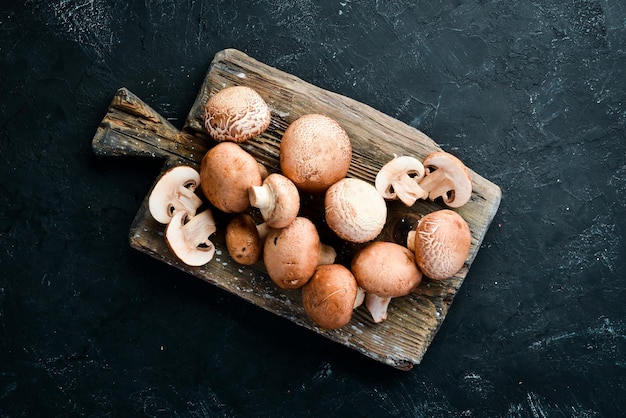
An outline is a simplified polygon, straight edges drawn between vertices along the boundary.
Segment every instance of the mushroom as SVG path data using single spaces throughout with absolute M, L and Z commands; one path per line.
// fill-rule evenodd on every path
M 261 134 L 268 128 L 271 121 L 271 113 L 267 104 L 254 89 L 244 86 L 234 86 L 225 88 L 210 97 L 205 106 L 204 121 L 206 129 L 215 141 L 229 141 L 240 143 Z
M 429 154 L 423 161 L 423 165 L 425 169 L 425 177 L 420 181 L 419 186 L 428 193 L 428 198 L 432 201 L 440 197 L 448 207 L 457 208 L 465 204 L 470 199 L 472 191 L 472 184 L 469 172 L 465 165 L 456 157 L 451 154 L 441 151 Z
M 209 238 L 216 230 L 216 226 L 211 212 L 208 208 L 194 216 L 190 216 L 188 212 L 184 210 L 177 211 L 172 218 L 165 231 L 165 237 L 167 244 L 172 252 L 184 263 L 191 266 L 201 266 L 207 263 L 212 259 L 215 252 L 215 248 Z
M 270 229 L 266 237 L 263 250 L 263 258 L 267 273 L 273 282 L 282 289 L 294 289 L 302 287 L 311 277 L 318 265 L 330 264 L 334 263 L 336 256 L 335 250 L 331 247 L 321 243 L 315 225 L 308 218 L 298 217 L 284 229 Z
M 176 212 L 180 210 L 185 210 L 190 216 L 194 216 L 198 207 L 202 205 L 202 200 L 194 192 L 200 184 L 200 175 L 194 168 L 187 166 L 177 166 L 167 170 L 155 185 L 149 197 L 148 202 L 149 210 L 154 219 L 163 224 L 168 224 Z
M 317 114 L 308 114 L 300 117 L 289 125 L 282 138 L 280 146 L 279 155 L 281 172 L 292 181 L 301 190 L 308 193 L 322 193 L 331 185 L 345 177 L 348 171 L 352 155 L 352 146 L 347 133 L 337 121 L 328 116 Z
M 229 255 L 238 263 L 244 265 L 252 265 L 258 262 L 262 257 L 263 244 L 268 231 L 268 226 L 264 223 L 257 225 L 249 214 L 238 214 L 228 223 L 225 233 L 225 242 Z
M 351 320 L 353 312 L 357 303 L 358 286 L 355 278 L 349 269 L 339 264 L 330 264 L 317 267 L 312 277 L 302 288 L 302 301 L 305 312 L 316 325 L 323 329 L 335 329 L 343 327 Z
M 286 177 L 278 173 L 272 173 L 266 177 L 261 186 L 252 186 L 249 190 L 249 199 L 251 206 L 255 207 L 259 209 L 264 220 L 270 228 L 282 228 L 287 226 L 297 217 L 300 207 L 300 197 L 297 188 L 293 182 Z
M 391 299 L 407 295 L 421 282 L 422 274 L 417 267 L 413 253 L 401 245 L 392 242 L 376 241 L 366 245 L 355 254 L 351 263 L 351 270 L 355 277 L 359 286 L 365 291 L 365 305 L 375 323 L 381 322 L 387 318 L 387 310 Z
M 418 159 L 408 156 L 401 156 L 395 158 L 383 166 L 376 176 L 375 181 L 375 186 L 379 193 L 387 200 L 394 200 L 399 199 L 408 207 L 412 206 L 417 199 L 424 199 L 428 197 L 428 192 L 424 191 L 419 185 L 419 181 L 423 178 L 425 171 L 423 164 Z
M 238 144 L 231 142 L 221 142 L 208 151 L 202 159 L 200 173 L 202 190 L 207 199 L 217 208 L 228 213 L 240 213 L 246 210 L 250 205 L 248 193 L 249 188 L 253 186 L 261 186 L 262 178 L 258 163 L 253 156 L 241 148 Z
M 363 243 L 374 239 L 382 230 L 385 224 L 387 215 L 387 207 L 385 202 L 374 186 L 362 180 L 353 178 L 344 178 L 331 186 L 327 191 L 325 197 L 325 218 L 328 225 L 333 232 L 342 239 L 354 243 Z
M 431 279 L 442 280 L 451 277 L 461 269 L 469 254 L 471 242 L 471 233 L 467 222 L 457 213 L 447 208 L 426 214 L 419 222 L 415 230 L 410 232 L 407 241 L 407 248 L 414 252 L 417 265 L 424 275 Z

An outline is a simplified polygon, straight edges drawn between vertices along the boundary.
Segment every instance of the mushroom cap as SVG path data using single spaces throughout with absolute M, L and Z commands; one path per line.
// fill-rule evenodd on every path
M 176 212 L 172 218 L 165 231 L 165 239 L 168 246 L 173 253 L 184 263 L 191 266 L 201 266 L 207 263 L 213 258 L 215 251 L 215 247 L 209 239 L 209 238 L 216 230 L 214 219 L 210 210 L 207 209 L 191 217 L 186 211 L 182 210 Z
M 414 252 L 417 265 L 426 277 L 437 280 L 441 280 L 451 277 L 461 269 L 469 254 L 471 242 L 471 233 L 467 222 L 457 213 L 447 208 L 426 214 L 419 222 L 417 226 L 414 241 Z
M 268 275 L 280 288 L 288 289 L 300 288 L 311 278 L 318 264 L 321 244 L 316 226 L 307 218 L 298 217 L 286 227 L 281 229 L 270 229 L 265 239 L 263 251 L 263 259 Z
M 215 141 L 229 141 L 240 143 L 260 134 L 268 128 L 271 121 L 271 113 L 267 104 L 254 89 L 244 86 L 234 86 L 225 88 L 211 96 L 205 106 L 204 120 L 206 129 Z
M 252 217 L 247 214 L 238 214 L 228 223 L 225 233 L 225 242 L 229 255 L 238 263 L 244 265 L 252 265 L 258 262 L 262 258 L 263 241 L 259 234 L 257 226 Z
M 305 312 L 314 323 L 324 329 L 336 329 L 345 326 L 352 318 L 358 288 L 356 280 L 349 269 L 339 264 L 330 264 L 317 267 L 312 277 L 302 288 L 302 301 Z
M 417 267 L 414 255 L 410 250 L 403 246 L 392 242 L 376 241 L 366 245 L 355 254 L 351 263 L 351 270 L 355 277 L 359 286 L 363 288 L 366 294 L 370 293 L 385 298 L 392 298 L 407 295 L 421 282 L 422 274 Z
M 344 178 L 331 186 L 327 191 L 325 197 L 325 218 L 328 225 L 340 238 L 353 243 L 361 243 L 373 240 L 383 230 L 387 217 L 387 207 L 385 201 L 374 186 L 362 180 L 353 178 Z
M 349 168 L 352 156 L 352 146 L 347 133 L 337 121 L 328 116 L 317 114 L 307 114 L 292 122 L 284 133 L 281 141 L 279 153 L 281 172 L 291 180 L 301 190 L 308 193 L 322 193 L 331 185 L 346 176 Z
M 278 173 L 272 173 L 266 177 L 261 186 L 254 186 L 249 189 L 249 199 L 252 206 L 260 209 L 261 215 L 269 227 L 274 228 L 282 228 L 287 226 L 297 217 L 300 207 L 300 197 L 297 188 L 293 182 L 286 177 Z
M 432 202 L 440 196 L 446 205 L 453 208 L 457 208 L 468 202 L 471 196 L 472 190 L 472 184 L 469 171 L 462 161 L 453 155 L 443 151 L 439 151 L 430 154 L 423 160 L 423 164 L 426 174 L 419 184 L 428 193 L 428 197 Z
M 194 168 L 187 166 L 176 166 L 165 172 L 157 182 L 150 194 L 148 204 L 149 210 L 154 219 L 163 224 L 168 224 L 176 211 L 182 210 L 186 210 L 190 216 L 194 216 L 198 207 L 200 207 L 202 203 L 201 199 L 195 193 L 196 188 L 200 185 L 200 175 Z
M 238 144 L 231 142 L 221 142 L 208 151 L 202 159 L 200 173 L 202 190 L 205 196 L 216 208 L 228 213 L 240 213 L 246 210 L 250 205 L 248 191 L 250 187 L 262 185 L 262 179 L 258 164 L 253 156 L 241 148 Z

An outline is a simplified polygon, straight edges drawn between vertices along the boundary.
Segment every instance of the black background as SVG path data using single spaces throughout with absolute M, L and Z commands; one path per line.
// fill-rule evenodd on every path
M 625 73 L 626 4 L 620 0 L 494 1 L 401 1 L 307 0 L 110 2 L 105 0 L 5 2 L 0 10 L 0 414 L 4 416 L 310 416 L 523 417 L 615 417 L 624 412 L 626 385 L 626 287 L 624 283 L 626 215 Z M 232 47 L 323 88 L 352 97 L 419 129 L 503 189 L 502 204 L 445 322 L 420 365 L 406 373 L 384 366 L 129 248 L 129 225 L 162 166 L 158 160 L 95 157 L 90 142 L 116 89 L 124 85 L 180 128 L 216 51 Z

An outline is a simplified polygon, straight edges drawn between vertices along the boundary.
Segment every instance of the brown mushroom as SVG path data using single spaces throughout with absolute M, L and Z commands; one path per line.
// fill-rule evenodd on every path
M 357 303 L 358 287 L 356 280 L 349 269 L 339 264 L 330 264 L 317 267 L 312 277 L 302 288 L 302 301 L 305 312 L 316 325 L 323 329 L 335 329 L 343 327 L 351 320 L 354 308 Z
M 261 260 L 262 256 L 263 244 L 269 227 L 265 223 L 257 225 L 249 214 L 238 214 L 228 223 L 225 233 L 225 242 L 229 255 L 238 263 L 244 265 L 252 265 Z
M 284 133 L 281 141 L 279 153 L 281 172 L 292 181 L 301 190 L 308 193 L 322 193 L 331 185 L 345 177 L 348 171 L 352 155 L 352 146 L 347 133 L 337 121 L 328 116 L 317 114 L 307 114 L 292 122 Z
M 318 265 L 333 264 L 337 255 L 333 248 L 321 243 L 317 229 L 308 218 L 298 217 L 284 229 L 270 229 L 265 240 L 263 252 L 263 258 L 267 273 L 273 282 L 281 288 L 286 289 L 293 289 L 300 288 L 310 279 Z
M 184 210 L 177 211 L 172 218 L 165 231 L 165 239 L 168 246 L 173 253 L 184 263 L 191 266 L 201 266 L 207 263 L 213 258 L 215 251 L 215 247 L 208 238 L 216 231 L 216 226 L 210 209 L 206 209 L 192 217 Z
M 419 222 L 415 230 L 409 233 L 407 247 L 414 252 L 417 265 L 424 275 L 430 279 L 441 280 L 451 277 L 461 269 L 468 257 L 471 244 L 471 233 L 467 222 L 457 213 L 447 208 L 426 214 Z
M 187 166 L 176 166 L 165 172 L 155 185 L 149 196 L 148 204 L 149 210 L 154 219 L 163 224 L 168 224 L 176 211 L 185 210 L 190 216 L 194 216 L 197 209 L 201 206 L 202 201 L 195 191 L 200 184 L 200 175 L 194 168 Z
M 425 177 L 420 181 L 419 186 L 428 193 L 428 198 L 432 201 L 440 197 L 446 205 L 453 208 L 457 208 L 463 205 L 469 201 L 472 191 L 472 184 L 469 172 L 465 165 L 456 157 L 451 154 L 441 151 L 429 154 L 423 161 L 423 165 L 425 169 Z
M 340 238 L 353 243 L 362 243 L 372 240 L 377 237 L 385 225 L 387 214 L 387 207 L 385 202 L 374 186 L 362 180 L 353 178 L 345 178 L 332 185 L 327 191 L 325 197 L 325 218 L 328 225 Z
M 273 173 L 266 177 L 261 186 L 252 186 L 249 190 L 250 205 L 259 209 L 264 220 L 270 228 L 282 228 L 287 226 L 297 217 L 300 207 L 300 197 L 297 189 L 293 182 L 286 177 L 278 173 Z
M 387 309 L 391 299 L 407 295 L 421 282 L 422 274 L 417 267 L 413 253 L 406 248 L 393 242 L 376 241 L 366 245 L 356 253 L 351 263 L 351 270 L 355 277 L 359 286 L 365 291 L 365 304 L 375 323 L 381 322 L 387 318 Z
M 207 199 L 217 208 L 228 213 L 240 213 L 246 210 L 250 205 L 248 191 L 251 186 L 261 186 L 262 180 L 259 165 L 253 156 L 244 150 L 237 144 L 230 142 L 221 142 L 208 151 L 202 159 L 200 173 L 202 190 Z
M 383 166 L 376 176 L 375 181 L 375 186 L 379 193 L 387 200 L 394 200 L 399 199 L 408 207 L 412 206 L 417 199 L 424 199 L 428 197 L 428 192 L 424 191 L 419 185 L 419 181 L 423 178 L 425 171 L 424 167 L 418 159 L 410 156 L 401 156 L 393 159 Z
M 213 139 L 217 141 L 229 141 L 240 143 L 259 135 L 267 129 L 271 121 L 271 113 L 267 104 L 254 89 L 244 86 L 234 86 L 225 88 L 211 96 L 205 106 L 204 121 L 205 127 Z

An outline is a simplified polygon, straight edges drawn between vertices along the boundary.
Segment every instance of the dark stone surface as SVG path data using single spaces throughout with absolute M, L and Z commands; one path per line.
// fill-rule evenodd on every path
M 625 70 L 626 4 L 618 0 L 496 1 L 245 1 L 152 1 L 148 2 L 68 1 L 3 2 L 0 13 L 0 416 L 296 416 L 300 415 L 389 416 L 615 417 L 626 411 L 623 395 L 626 390 L 626 285 L 624 281 L 626 216 Z M 406 373 L 379 364 L 128 248 L 128 226 L 161 167 L 158 161 L 93 157 L 89 144 L 116 88 L 126 86 L 180 128 L 214 53 L 230 46 L 319 86 L 362 101 L 421 130 L 503 189 L 502 205 L 465 282 L 423 363 Z

